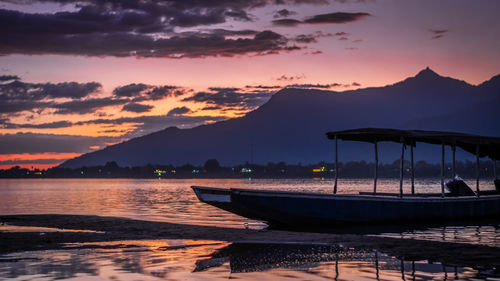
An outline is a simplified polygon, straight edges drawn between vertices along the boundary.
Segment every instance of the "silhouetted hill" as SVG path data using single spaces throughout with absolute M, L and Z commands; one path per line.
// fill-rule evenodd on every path
M 500 85 L 498 76 L 478 86 L 471 85 L 463 81 L 441 76 L 428 68 L 411 77 L 392 85 L 341 92 L 288 88 L 280 90 L 265 104 L 243 117 L 188 129 L 169 128 L 69 160 L 62 164 L 63 167 L 73 167 L 101 165 L 109 161 L 115 161 L 121 166 L 144 165 L 148 163 L 181 165 L 188 162 L 194 164 L 204 163 L 207 159 L 217 158 L 223 166 L 250 161 L 261 163 L 284 161 L 288 163 L 313 163 L 324 160 L 332 161 L 333 153 L 332 144 L 324 135 L 328 131 L 365 127 L 380 127 L 410 129 L 416 128 L 463 132 L 499 136 L 500 134 L 496 109 L 500 104 Z M 345 161 L 350 160 L 371 159 L 373 154 L 372 145 L 349 142 L 341 144 L 340 160 Z M 381 160 L 392 161 L 398 156 L 395 144 L 383 144 L 381 148 Z M 421 150 L 417 150 L 417 158 L 429 160 L 437 159 L 435 153 L 425 147 Z

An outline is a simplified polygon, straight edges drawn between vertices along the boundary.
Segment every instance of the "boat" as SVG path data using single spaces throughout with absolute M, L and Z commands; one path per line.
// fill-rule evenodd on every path
M 200 201 L 241 216 L 266 222 L 270 225 L 281 227 L 313 226 L 326 227 L 342 224 L 379 223 L 398 223 L 459 220 L 475 218 L 500 218 L 500 188 L 496 173 L 496 160 L 500 155 L 500 138 L 458 133 L 416 130 L 404 130 L 373 128 L 364 128 L 326 133 L 328 138 L 335 141 L 335 176 L 332 194 L 305 192 L 298 192 L 233 188 L 227 189 L 211 187 L 191 186 Z M 338 140 L 349 141 L 359 141 L 373 143 L 375 152 L 375 166 L 373 192 L 361 192 L 357 194 L 337 194 L 338 186 Z M 413 148 L 420 143 L 441 144 L 441 193 L 421 194 L 415 192 Z M 400 176 L 399 193 L 377 193 L 378 165 L 378 143 L 385 141 L 401 143 Z M 452 172 L 455 176 L 455 153 L 457 147 L 476 155 L 476 191 L 471 190 L 458 176 L 453 182 L 446 184 L 444 178 L 444 152 L 447 145 L 451 146 L 453 155 Z M 494 163 L 495 190 L 480 191 L 479 182 L 479 157 L 489 157 Z M 406 148 L 410 146 L 411 193 L 403 195 L 404 155 Z M 453 190 L 453 186 L 459 187 L 461 190 Z M 446 191 L 447 184 L 451 192 Z

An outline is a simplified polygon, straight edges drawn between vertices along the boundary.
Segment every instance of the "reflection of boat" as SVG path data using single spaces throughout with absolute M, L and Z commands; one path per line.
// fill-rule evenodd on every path
M 195 267 L 194 272 L 204 271 L 222 266 L 228 262 L 232 273 L 255 272 L 261 272 L 279 268 L 281 269 L 302 270 L 308 272 L 318 272 L 313 269 L 322 268 L 326 275 L 335 278 L 349 279 L 349 274 L 360 275 L 365 274 L 365 278 L 385 279 L 398 271 L 403 281 L 406 274 L 408 277 L 425 276 L 429 277 L 430 274 L 453 274 L 455 279 L 466 277 L 464 275 L 475 274 L 469 269 L 467 273 L 465 268 L 481 268 L 484 274 L 488 272 L 494 276 L 499 276 L 494 270 L 498 263 L 494 261 L 494 257 L 486 261 L 473 261 L 474 253 L 467 253 L 470 247 L 466 245 L 456 245 L 455 249 L 450 245 L 445 245 L 441 251 L 439 243 L 424 241 L 418 241 L 421 247 L 417 249 L 412 248 L 403 252 L 398 251 L 409 247 L 396 247 L 398 250 L 391 249 L 387 252 L 376 249 L 352 247 L 346 247 L 338 245 L 332 245 L 260 243 L 234 243 L 216 251 L 208 257 L 198 260 Z M 454 258 L 458 249 L 464 250 L 468 258 L 466 259 Z M 435 255 L 436 251 L 440 251 L 440 255 Z M 335 265 L 333 268 L 327 265 Z M 395 240 L 397 246 L 399 241 Z
M 326 226 L 342 223 L 381 222 L 397 222 L 443 220 L 494 217 L 500 216 L 500 191 L 479 191 L 479 158 L 486 156 L 495 161 L 500 155 L 500 138 L 486 137 L 457 133 L 379 129 L 359 129 L 327 133 L 328 138 L 335 140 L 335 175 L 334 194 L 305 193 L 280 191 L 238 189 L 224 189 L 205 187 L 192 187 L 201 201 L 239 215 L 254 219 L 263 220 L 273 225 L 285 225 L 289 226 L 306 225 Z M 400 170 L 400 193 L 377 193 L 377 169 L 375 167 L 374 188 L 373 192 L 356 194 L 337 194 L 337 144 L 339 139 L 374 143 L 376 167 L 378 163 L 377 143 L 383 141 L 402 143 Z M 413 148 L 418 142 L 441 144 L 442 150 L 441 173 L 441 194 L 416 194 L 414 187 L 414 173 Z M 476 154 L 476 168 L 477 172 L 476 191 L 471 191 L 474 196 L 458 196 L 462 193 L 445 193 L 444 172 L 444 145 L 451 145 L 453 153 L 453 162 L 452 171 L 455 175 L 455 155 L 456 147 Z M 404 152 L 407 145 L 411 147 L 411 194 L 403 194 Z

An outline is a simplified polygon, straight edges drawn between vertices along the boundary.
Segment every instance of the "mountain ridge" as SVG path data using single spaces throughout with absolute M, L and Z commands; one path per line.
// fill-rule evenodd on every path
M 65 167 L 77 167 L 103 164 L 109 161 L 115 161 L 122 166 L 135 166 L 147 164 L 182 164 L 186 163 L 201 164 L 208 159 L 216 157 L 224 166 L 253 160 L 257 163 L 261 163 L 285 161 L 289 163 L 309 163 L 327 160 L 331 161 L 331 144 L 324 135 L 327 131 L 350 129 L 358 127 L 378 127 L 412 129 L 430 127 L 441 130 L 500 136 L 500 130 L 496 124 L 493 112 L 500 100 L 500 75 L 477 85 L 471 85 L 464 81 L 442 76 L 428 68 L 421 71 L 415 76 L 390 85 L 345 91 L 341 92 L 291 88 L 284 88 L 274 94 L 267 103 L 241 117 L 188 129 L 168 128 L 68 160 L 60 166 Z M 358 160 L 372 153 L 360 144 L 355 145 L 345 143 L 348 160 Z M 466 116 L 461 116 L 461 111 L 474 112 L 473 120 L 468 120 Z M 452 120 L 467 120 L 462 127 Z M 487 112 L 482 112 L 474 105 L 486 107 Z M 482 128 L 474 125 L 482 123 Z

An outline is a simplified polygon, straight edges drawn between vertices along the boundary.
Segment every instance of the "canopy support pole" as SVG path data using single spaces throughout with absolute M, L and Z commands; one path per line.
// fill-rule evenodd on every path
M 480 159 L 479 155 L 480 149 L 480 145 L 478 144 L 476 144 L 476 194 L 477 192 L 476 196 L 479 198 L 480 195 L 479 194 L 480 191 L 479 186 L 479 172 L 480 174 L 479 167 L 479 159 Z
M 441 197 L 444 197 L 445 192 L 444 183 L 444 170 L 445 152 L 445 148 L 444 141 L 441 146 L 441 166 Z
M 335 171 L 334 188 L 334 194 L 338 193 L 337 192 L 338 174 L 338 138 L 336 134 L 335 137 Z
M 400 166 L 400 198 L 404 197 L 403 196 L 403 184 L 404 166 L 404 158 L 405 144 L 403 136 L 401 139 L 402 145 L 401 153 Z
M 413 143 L 410 147 L 411 165 L 411 193 L 414 194 L 415 194 L 415 187 L 414 180 L 415 176 L 414 171 L 414 151 Z
M 456 171 L 456 145 L 453 144 L 452 147 L 452 170 L 453 178 L 455 178 L 457 176 Z
M 493 163 L 493 170 L 494 180 L 497 180 L 497 171 L 496 173 L 497 167 L 497 162 L 495 158 L 492 159 Z
M 375 159 L 374 182 L 374 191 L 372 192 L 376 193 L 377 182 L 378 176 L 378 149 L 377 142 L 375 139 L 374 146 L 375 155 Z

